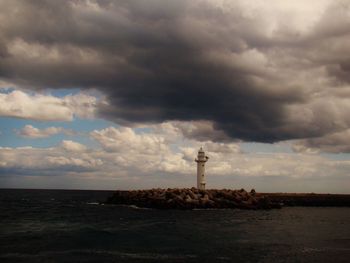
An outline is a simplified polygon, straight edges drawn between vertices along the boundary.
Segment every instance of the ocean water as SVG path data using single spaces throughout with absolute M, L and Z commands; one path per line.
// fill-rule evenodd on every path
M 197 210 L 189 211 L 142 209 L 134 207 L 106 205 L 99 205 L 98 202 L 106 199 L 113 192 L 103 191 L 26 190 L 0 190 L 0 262 L 346 262 L 350 262 L 350 208 L 313 208 L 293 207 L 267 211 L 227 210 Z

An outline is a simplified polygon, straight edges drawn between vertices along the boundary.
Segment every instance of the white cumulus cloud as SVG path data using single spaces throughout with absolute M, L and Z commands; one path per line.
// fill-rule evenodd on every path
M 80 93 L 73 95 L 68 95 L 64 97 L 57 97 L 50 95 L 38 94 L 40 93 L 30 94 L 26 93 L 20 90 L 14 90 L 8 93 L 0 93 L 0 116 L 12 117 L 43 121 L 72 121 L 75 116 L 83 118 L 91 118 L 95 115 L 97 103 L 97 98 L 86 94 Z
M 25 125 L 23 128 L 18 131 L 17 130 L 17 134 L 23 137 L 32 138 L 44 138 L 61 133 L 63 133 L 67 135 L 72 135 L 75 133 L 71 130 L 65 129 L 61 127 L 49 127 L 44 129 L 40 129 L 36 128 L 31 125 Z
M 181 130 L 176 128 L 175 124 L 170 122 L 158 125 L 151 125 L 147 128 L 110 127 L 99 130 L 95 130 L 90 133 L 91 138 L 97 142 L 99 147 L 90 148 L 80 143 L 69 140 L 64 140 L 55 147 L 45 148 L 23 147 L 19 148 L 5 147 L 0 147 L 0 182 L 5 180 L 10 175 L 17 178 L 22 175 L 34 177 L 66 176 L 67 183 L 71 180 L 80 181 L 82 186 L 89 180 L 106 189 L 121 188 L 172 187 L 180 186 L 185 187 L 195 186 L 196 177 L 196 165 L 194 161 L 199 147 L 203 146 L 209 158 L 206 168 L 208 188 L 223 188 L 227 187 L 238 188 L 250 182 L 248 187 L 254 187 L 262 191 L 287 191 L 300 184 L 299 191 L 316 191 L 323 192 L 329 189 L 339 192 L 346 192 L 344 186 L 350 179 L 348 172 L 350 165 L 348 160 L 333 160 L 325 156 L 316 154 L 271 152 L 250 153 L 242 151 L 238 143 L 217 143 L 209 141 L 198 141 L 184 137 Z
M 65 150 L 69 152 L 83 152 L 88 149 L 87 148 L 85 145 L 69 140 L 63 140 L 60 146 Z

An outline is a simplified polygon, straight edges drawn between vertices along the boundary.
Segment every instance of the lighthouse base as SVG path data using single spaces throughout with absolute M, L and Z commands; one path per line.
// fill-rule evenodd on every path
M 197 187 L 199 190 L 205 190 L 206 183 L 202 182 L 198 184 Z

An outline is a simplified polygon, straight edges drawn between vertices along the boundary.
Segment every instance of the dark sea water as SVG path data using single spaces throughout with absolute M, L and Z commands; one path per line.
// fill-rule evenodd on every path
M 140 209 L 124 206 L 98 205 L 98 201 L 104 200 L 113 192 L 101 191 L 26 190 L 0 190 L 0 262 L 346 262 L 350 262 L 350 208 L 307 208 L 297 207 L 266 211 L 222 210 L 167 211 L 148 209 Z

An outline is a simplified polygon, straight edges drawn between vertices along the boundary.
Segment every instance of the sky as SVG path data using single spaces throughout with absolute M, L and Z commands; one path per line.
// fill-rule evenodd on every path
M 79 0 L 65 1 L 43 0 L 32 1 L 0 0 L 0 188 L 109 189 L 134 189 L 164 187 L 191 187 L 196 185 L 196 165 L 194 161 L 199 147 L 203 147 L 210 159 L 206 165 L 207 188 L 255 189 L 259 192 L 291 192 L 350 193 L 350 1 L 340 0 L 279 1 L 275 0 L 193 0 L 189 1 L 155 0 L 140 1 L 132 0 Z

